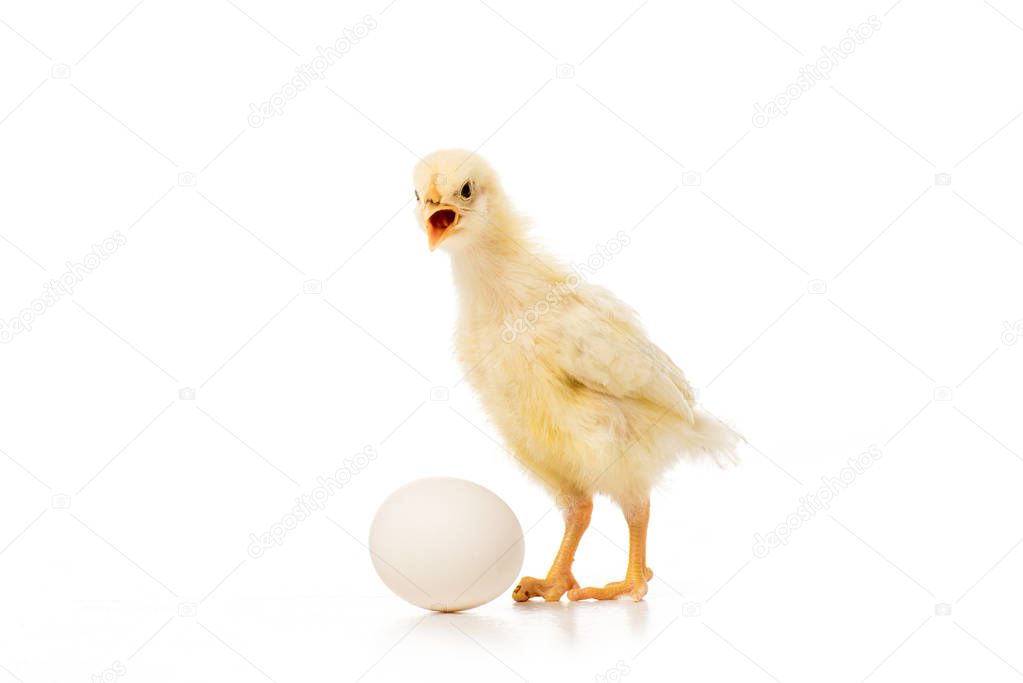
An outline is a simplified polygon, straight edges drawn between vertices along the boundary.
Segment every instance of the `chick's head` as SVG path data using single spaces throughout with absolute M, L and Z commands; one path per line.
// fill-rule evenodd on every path
M 494 229 L 495 218 L 501 207 L 501 194 L 496 175 L 485 161 L 473 153 L 462 150 L 442 150 L 430 154 L 415 167 L 413 177 L 416 203 L 415 212 L 417 220 L 426 232 L 431 251 L 442 245 L 449 251 L 464 249 L 484 238 L 488 230 Z

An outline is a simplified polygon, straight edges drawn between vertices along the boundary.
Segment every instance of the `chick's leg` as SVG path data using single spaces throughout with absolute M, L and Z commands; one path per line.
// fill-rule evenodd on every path
M 630 533 L 629 559 L 625 580 L 611 583 L 602 588 L 574 588 L 568 592 L 568 598 L 572 601 L 590 599 L 606 600 L 629 597 L 636 601 L 642 600 L 647 592 L 647 581 L 653 576 L 646 564 L 646 540 L 649 517 L 649 499 L 640 504 L 623 506 Z
M 575 554 L 582 536 L 589 524 L 592 511 L 592 500 L 588 498 L 573 498 L 568 501 L 564 509 L 565 529 L 564 536 L 554 561 L 546 577 L 542 579 L 524 576 L 513 591 L 513 599 L 518 602 L 524 602 L 534 597 L 541 597 L 547 601 L 558 601 L 566 591 L 579 586 L 573 575 L 571 569 Z

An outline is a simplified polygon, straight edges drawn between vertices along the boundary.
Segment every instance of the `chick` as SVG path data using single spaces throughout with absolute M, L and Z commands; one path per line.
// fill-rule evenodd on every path
M 679 458 L 706 455 L 721 461 L 732 459 L 739 436 L 721 422 L 696 407 L 693 391 L 679 368 L 645 335 L 634 312 L 605 289 L 581 280 L 575 272 L 549 256 L 527 236 L 522 218 L 512 209 L 493 170 L 477 155 L 461 150 L 441 150 L 422 160 L 414 169 L 416 216 L 427 234 L 430 250 L 440 247 L 450 254 L 460 310 L 455 337 L 456 352 L 469 380 L 518 461 L 554 495 L 565 521 L 564 539 L 545 578 L 523 577 L 512 593 L 519 602 L 535 597 L 557 602 L 567 591 L 569 600 L 630 598 L 642 600 L 652 574 L 645 561 L 651 487 Z M 591 517 L 593 495 L 604 494 L 621 506 L 629 528 L 630 546 L 625 579 L 602 587 L 580 588 L 571 571 L 574 555 Z

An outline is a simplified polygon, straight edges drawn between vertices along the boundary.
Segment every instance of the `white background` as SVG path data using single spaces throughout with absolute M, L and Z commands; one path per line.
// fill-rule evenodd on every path
M 1011 2 L 734 3 L 299 2 L 130 0 L 106 3 L 4 3 L 0 8 L 0 318 L 17 318 L 67 266 L 119 230 L 127 241 L 0 350 L 0 681 L 124 681 L 643 680 L 795 681 L 1016 680 L 1023 675 L 1020 371 L 1023 366 L 1023 208 L 1021 204 L 1023 10 Z M 686 371 L 709 409 L 731 421 L 749 440 L 737 469 L 679 466 L 654 495 L 649 557 L 655 576 L 645 603 L 514 604 L 508 595 L 463 615 L 428 615 L 398 600 L 376 579 L 364 544 L 375 507 L 395 487 L 421 476 L 446 474 L 478 481 L 508 500 L 526 530 L 526 574 L 544 574 L 562 533 L 552 502 L 509 458 L 450 354 L 455 298 L 444 253 L 431 254 L 411 215 L 411 169 L 418 156 L 448 145 L 476 149 L 490 160 L 543 243 L 579 263 L 623 229 L 632 243 L 591 277 L 639 309 L 652 336 Z M 368 445 L 380 455 L 315 514 L 257 560 L 246 553 L 251 537 L 279 523 L 294 501 Z M 576 576 L 599 586 L 624 572 L 625 527 L 616 508 L 601 500 L 578 555 Z M 256 129 L 248 114 L 367 14 L 376 26 L 315 83 Z M 751 115 L 872 14 L 882 26 L 764 128 Z M 882 456 L 764 558 L 753 555 L 754 538 L 784 524 L 805 497 L 874 445 Z

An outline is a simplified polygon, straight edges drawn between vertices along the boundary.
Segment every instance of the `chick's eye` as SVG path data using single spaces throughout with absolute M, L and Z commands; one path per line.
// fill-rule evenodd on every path
M 462 187 L 460 192 L 461 196 L 466 199 L 470 198 L 472 192 L 471 187 L 469 182 L 466 182 Z
M 415 198 L 417 202 L 421 199 L 420 198 L 417 190 L 414 190 Z

